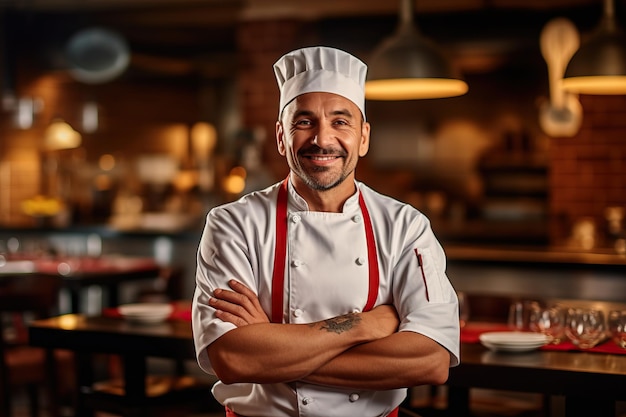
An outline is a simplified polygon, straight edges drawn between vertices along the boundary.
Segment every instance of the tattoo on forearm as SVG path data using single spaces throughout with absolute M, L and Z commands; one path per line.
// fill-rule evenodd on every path
M 357 323 L 361 321 L 361 317 L 355 313 L 351 313 L 344 315 L 325 320 L 324 321 L 319 330 L 325 330 L 339 334 L 343 332 L 347 331 L 353 328 Z

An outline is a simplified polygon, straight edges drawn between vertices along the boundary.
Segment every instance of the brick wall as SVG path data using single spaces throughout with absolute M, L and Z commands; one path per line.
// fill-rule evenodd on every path
M 266 131 L 266 145 L 264 151 L 264 158 L 270 171 L 279 179 L 287 175 L 286 161 L 277 153 L 275 143 L 275 124 L 277 120 L 279 96 L 277 84 L 272 69 L 274 62 L 284 54 L 296 48 L 312 45 L 316 43 L 316 36 L 309 23 L 297 20 L 284 20 L 278 21 L 254 21 L 241 23 L 238 29 L 237 40 L 240 70 L 238 79 L 242 115 L 244 127 L 250 129 L 261 127 Z
M 554 138 L 551 143 L 549 155 L 550 163 L 550 180 L 549 203 L 552 220 L 551 240 L 556 244 L 564 242 L 569 236 L 572 226 L 581 219 L 588 218 L 594 221 L 601 239 L 606 232 L 605 208 L 611 206 L 626 207 L 626 96 L 580 96 L 583 109 L 583 120 L 580 132 L 573 138 Z M 599 244 L 608 243 L 600 241 Z

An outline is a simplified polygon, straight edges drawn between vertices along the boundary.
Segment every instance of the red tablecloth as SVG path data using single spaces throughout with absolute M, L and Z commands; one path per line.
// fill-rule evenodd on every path
M 613 340 L 610 339 L 592 348 L 588 349 L 581 349 L 569 341 L 564 341 L 558 344 L 554 344 L 546 345 L 540 348 L 540 350 L 555 351 L 583 351 L 597 353 L 622 354 L 626 354 L 626 350 L 617 345 Z
M 618 346 L 614 341 L 610 339 L 590 349 L 581 349 L 568 340 L 562 342 L 558 344 L 551 344 L 542 346 L 539 350 L 550 351 L 582 351 L 595 353 L 626 354 L 626 350 Z M 510 331 L 506 324 L 500 323 L 472 323 L 465 327 L 461 331 L 461 342 L 466 343 L 479 343 L 479 335 L 486 332 L 501 331 Z
M 34 260 L 35 268 L 38 272 L 67 275 L 68 273 L 96 274 L 117 273 L 124 272 L 149 270 L 157 268 L 156 262 L 153 258 L 106 256 L 97 258 L 89 257 L 61 258 L 52 258 L 48 259 L 44 258 Z

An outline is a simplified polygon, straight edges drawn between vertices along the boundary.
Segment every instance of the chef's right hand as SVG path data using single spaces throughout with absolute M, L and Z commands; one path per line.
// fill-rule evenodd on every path
M 208 303 L 216 309 L 216 316 L 222 320 L 234 324 L 238 327 L 256 323 L 268 323 L 269 319 L 262 308 L 256 294 L 245 285 L 235 280 L 230 280 L 229 283 L 230 290 L 222 289 L 216 289 Z
M 369 329 L 373 332 L 372 336 L 374 340 L 389 336 L 397 331 L 399 324 L 399 319 L 395 308 L 391 305 L 380 305 L 367 312 L 361 313 L 364 320 Z

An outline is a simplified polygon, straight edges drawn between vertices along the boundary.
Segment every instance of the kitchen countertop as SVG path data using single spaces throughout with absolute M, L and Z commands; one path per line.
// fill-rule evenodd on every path
M 469 241 L 457 242 L 446 242 L 446 238 L 441 240 L 449 262 L 482 263 L 553 266 L 575 265 L 589 267 L 604 267 L 626 269 L 626 255 L 617 253 L 612 249 L 604 248 L 587 251 L 571 248 L 539 245 L 513 246 L 480 243 L 474 244 Z M 106 238 L 151 238 L 164 235 L 179 239 L 197 240 L 202 229 L 198 228 L 183 230 L 175 232 L 170 231 L 166 232 L 142 231 L 119 231 L 101 225 L 77 226 L 60 229 L 40 228 L 1 228 L 0 235 L 8 236 L 13 235 L 40 235 L 71 234 L 86 235 L 94 233 Z
M 202 224 L 196 227 L 192 227 L 173 230 L 169 229 L 160 230 L 154 229 L 136 229 L 120 230 L 104 224 L 95 224 L 91 225 L 74 225 L 62 228 L 48 227 L 14 227 L 0 226 L 0 240 L 4 236 L 20 235 L 27 236 L 74 235 L 84 235 L 97 234 L 104 238 L 151 238 L 161 236 L 168 236 L 174 238 L 186 239 L 188 238 L 197 239 L 202 231 Z
M 479 246 L 444 244 L 444 248 L 449 262 L 490 262 L 502 264 L 535 264 L 561 266 L 566 265 L 576 265 L 594 267 L 614 267 L 626 269 L 626 255 L 607 249 L 596 249 L 592 251 L 586 251 L 563 247 L 511 247 Z

